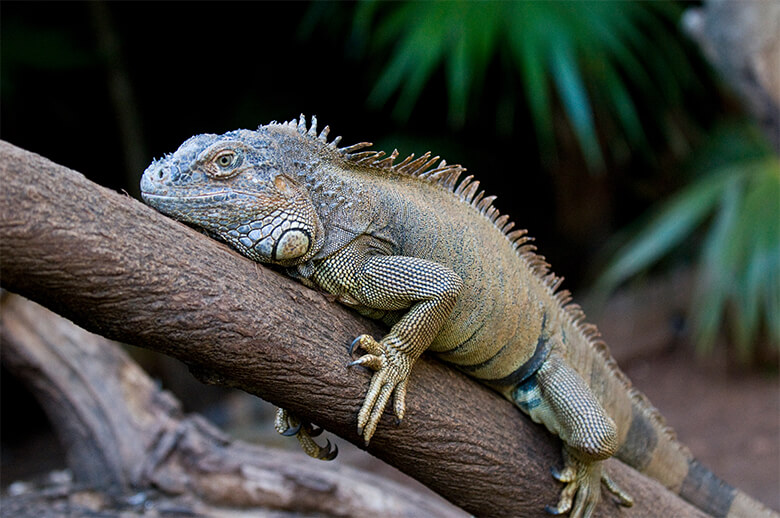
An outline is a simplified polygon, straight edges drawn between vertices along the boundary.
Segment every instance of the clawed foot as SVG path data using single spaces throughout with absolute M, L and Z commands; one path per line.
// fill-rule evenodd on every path
M 358 434 L 362 435 L 367 446 L 374 433 L 390 398 L 394 393 L 394 412 L 399 423 L 403 419 L 405 411 L 405 398 L 407 382 L 412 363 L 411 359 L 367 335 L 361 335 L 352 342 L 349 349 L 350 356 L 357 347 L 368 353 L 347 365 L 349 366 L 362 365 L 375 371 L 366 397 L 358 415 Z
M 311 457 L 322 460 L 332 460 L 338 455 L 338 446 L 332 445 L 328 439 L 325 446 L 321 446 L 316 443 L 313 438 L 320 435 L 324 429 L 316 428 L 311 423 L 302 421 L 285 410 L 285 409 L 277 408 L 274 426 L 277 432 L 285 436 L 296 436 L 304 452 Z
M 602 482 L 611 494 L 615 496 L 619 504 L 628 507 L 633 506 L 633 499 L 620 488 L 603 470 L 601 461 L 585 462 L 578 460 L 566 450 L 564 450 L 564 469 L 559 471 L 555 467 L 551 470 L 554 478 L 566 484 L 562 491 L 557 506 L 547 506 L 546 511 L 551 514 L 558 515 L 569 513 L 570 518 L 590 518 L 601 497 L 601 486 Z

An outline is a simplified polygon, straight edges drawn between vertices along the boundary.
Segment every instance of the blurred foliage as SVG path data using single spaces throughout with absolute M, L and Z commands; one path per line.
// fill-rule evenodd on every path
M 591 171 L 604 169 L 604 152 L 613 154 L 612 158 L 648 151 L 647 126 L 661 133 L 669 133 L 668 122 L 656 113 L 643 114 L 640 107 L 678 105 L 685 85 L 694 81 L 690 62 L 675 28 L 679 10 L 668 2 L 504 2 L 434 1 L 393 4 L 366 1 L 357 5 L 354 14 L 354 41 L 380 53 L 391 47 L 389 59 L 369 98 L 369 103 L 380 107 L 396 95 L 394 115 L 403 121 L 409 117 L 422 92 L 437 71 L 444 69 L 451 125 L 459 127 L 465 123 L 470 106 L 479 106 L 479 97 L 488 78 L 487 71 L 493 63 L 502 68 L 501 78 L 519 74 L 522 91 L 516 93 L 530 110 L 542 157 L 555 157 L 554 109 L 561 109 Z M 512 116 L 512 102 L 501 105 L 495 119 L 500 127 Z
M 496 124 L 500 131 L 514 116 L 515 106 L 526 108 L 532 120 L 542 159 L 547 164 L 561 146 L 562 137 L 554 122 L 563 116 L 590 170 L 598 171 L 631 155 L 654 161 L 650 134 L 658 136 L 677 157 L 690 150 L 683 133 L 707 134 L 700 121 L 685 120 L 678 128 L 672 113 L 692 111 L 690 91 L 703 95 L 719 88 L 709 76 L 702 82 L 699 55 L 679 31 L 680 8 L 673 2 L 498 2 L 444 1 L 397 3 L 367 1 L 352 5 L 352 53 L 389 56 L 380 70 L 368 100 L 375 108 L 394 100 L 394 116 L 407 121 L 426 88 L 434 88 L 439 74 L 444 73 L 451 126 L 458 128 L 480 107 L 482 92 L 492 69 L 500 68 L 499 80 L 511 84 L 510 77 L 519 76 L 520 91 L 513 93 L 518 102 L 497 103 Z M 704 143 L 689 159 L 693 181 L 654 212 L 654 216 L 619 251 L 598 282 L 600 290 L 613 290 L 622 282 L 682 248 L 699 248 L 697 288 L 692 311 L 695 335 L 701 351 L 710 351 L 723 322 L 727 321 L 741 361 L 750 359 L 756 340 L 763 336 L 780 345 L 780 165 L 777 157 L 749 124 L 725 125 L 702 139 Z M 327 8 L 318 7 L 313 17 L 325 22 Z
M 691 159 L 692 168 L 697 171 L 696 179 L 655 210 L 652 215 L 617 253 L 597 283 L 597 291 L 603 294 L 612 290 L 622 282 L 644 270 L 678 248 L 695 244 L 700 246 L 696 287 L 693 297 L 693 325 L 700 352 L 710 352 L 723 322 L 727 322 L 731 341 L 735 345 L 738 359 L 745 364 L 753 357 L 755 341 L 764 337 L 774 344 L 780 344 L 780 160 L 753 124 L 725 124 L 716 130 Z

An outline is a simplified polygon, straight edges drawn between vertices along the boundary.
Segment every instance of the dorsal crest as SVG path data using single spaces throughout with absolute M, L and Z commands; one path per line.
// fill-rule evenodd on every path
M 271 125 L 279 125 L 297 133 L 302 137 L 311 139 L 330 150 L 339 154 L 343 159 L 351 164 L 383 170 L 390 173 L 419 178 L 453 194 L 459 200 L 471 206 L 495 225 L 503 234 L 526 264 L 545 284 L 555 295 L 560 304 L 569 308 L 569 313 L 578 320 L 582 319 L 580 310 L 573 304 L 568 304 L 570 297 L 567 291 L 555 293 L 562 279 L 549 272 L 549 266 L 544 257 L 535 253 L 536 248 L 531 242 L 526 230 L 514 230 L 515 223 L 509 220 L 508 215 L 501 215 L 493 203 L 497 196 L 486 196 L 485 191 L 479 189 L 480 182 L 470 175 L 460 180 L 461 175 L 466 169 L 459 165 L 452 165 L 429 152 L 417 157 L 413 154 L 398 162 L 399 152 L 395 149 L 389 156 L 383 151 L 367 150 L 373 143 L 363 142 L 348 146 L 339 147 L 341 136 L 328 141 L 330 129 L 327 125 L 318 133 L 316 116 L 311 117 L 311 125 L 307 125 L 305 115 L 298 118 L 282 123 L 272 122 Z
M 508 221 L 508 215 L 503 215 L 491 204 L 497 196 L 486 196 L 485 191 L 479 189 L 480 182 L 471 175 L 461 179 L 461 175 L 466 169 L 460 165 L 450 164 L 429 152 L 417 157 L 412 154 L 398 162 L 399 152 L 395 149 L 389 156 L 383 151 L 367 150 L 373 143 L 363 142 L 348 146 L 338 147 L 341 137 L 328 140 L 330 129 L 326 125 L 318 134 L 316 117 L 312 117 L 311 126 L 307 125 L 305 115 L 298 118 L 284 123 L 272 123 L 292 129 L 304 137 L 313 139 L 338 154 L 345 160 L 352 164 L 386 171 L 390 173 L 419 178 L 450 192 L 460 200 L 472 206 L 497 226 L 518 248 L 532 239 L 525 235 L 525 231 L 511 231 L 515 223 Z M 529 245 L 523 249 L 533 248 Z

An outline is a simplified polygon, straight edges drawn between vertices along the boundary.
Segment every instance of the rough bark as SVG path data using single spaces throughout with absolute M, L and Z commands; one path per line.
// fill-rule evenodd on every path
M 3 143 L 0 147 L 0 172 L 4 181 L 0 199 L 0 251 L 3 286 L 38 302 L 89 330 L 114 339 L 161 351 L 185 362 L 204 381 L 241 388 L 292 411 L 358 445 L 355 417 L 369 382 L 370 372 L 347 368 L 346 348 L 354 337 L 366 331 L 381 336 L 381 328 L 279 274 L 246 260 L 222 245 L 154 212 L 139 202 L 97 186 L 79 174 L 36 155 Z M 560 486 L 552 481 L 548 467 L 560 463 L 560 443 L 497 395 L 460 374 L 424 357 L 413 369 L 404 422 L 398 426 L 388 412 L 367 450 L 418 480 L 467 511 L 482 516 L 545 516 L 544 505 L 556 502 Z M 697 511 L 658 484 L 615 460 L 606 463 L 615 480 L 636 498 L 631 516 L 702 516 Z M 616 516 L 624 513 L 607 500 L 598 507 L 596 516 Z
M 175 398 L 163 391 L 113 342 L 79 328 L 70 322 L 17 295 L 8 294 L 0 306 L 3 362 L 29 384 L 48 414 L 68 452 L 68 465 L 82 488 L 70 484 L 66 478 L 61 484 L 69 504 L 86 511 L 122 511 L 131 505 L 126 496 L 156 489 L 134 504 L 157 507 L 174 504 L 195 514 L 212 516 L 249 508 L 252 515 L 262 510 L 282 510 L 288 513 L 319 513 L 329 516 L 358 517 L 375 515 L 399 518 L 411 516 L 456 517 L 459 511 L 442 500 L 433 499 L 372 474 L 335 463 L 321 463 L 301 453 L 284 452 L 231 440 L 198 415 L 183 415 Z M 29 516 L 31 495 L 39 498 L 44 491 L 17 491 L 14 516 Z M 83 487 L 102 489 L 87 492 L 93 497 L 87 501 L 72 496 L 84 493 Z

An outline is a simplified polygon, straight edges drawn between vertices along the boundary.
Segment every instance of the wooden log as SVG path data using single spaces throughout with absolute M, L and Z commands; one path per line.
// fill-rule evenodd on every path
M 22 377 L 45 409 L 67 451 L 69 467 L 81 485 L 93 489 L 99 512 L 122 511 L 115 503 L 140 492 L 148 494 L 141 503 L 159 508 L 172 498 L 185 497 L 177 505 L 193 514 L 211 516 L 232 508 L 232 516 L 240 516 L 240 509 L 249 509 L 248 517 L 261 510 L 354 517 L 374 515 L 397 518 L 419 516 L 443 518 L 466 515 L 450 504 L 366 472 L 335 463 L 322 463 L 304 455 L 233 441 L 198 415 L 183 415 L 177 401 L 154 382 L 116 343 L 88 332 L 40 306 L 11 293 L 0 302 L 0 317 L 4 364 Z M 66 482 L 64 494 L 72 496 L 83 490 Z M 28 493 L 17 501 L 30 502 Z

